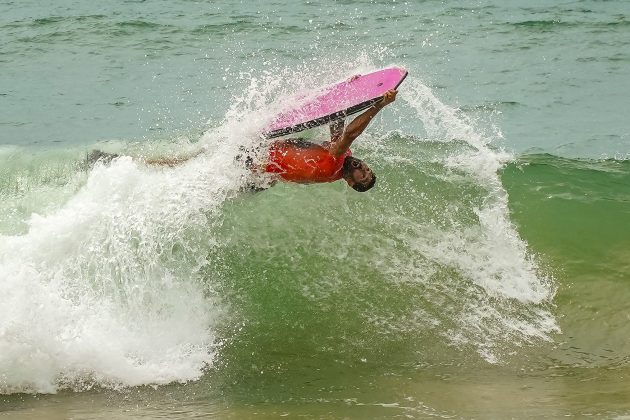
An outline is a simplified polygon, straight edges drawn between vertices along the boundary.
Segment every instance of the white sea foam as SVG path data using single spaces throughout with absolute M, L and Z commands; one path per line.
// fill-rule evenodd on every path
M 400 96 L 416 111 L 432 141 L 463 141 L 471 147 L 443 157 L 443 164 L 455 172 L 462 172 L 472 177 L 486 192 L 481 204 L 473 210 L 479 222 L 471 226 L 462 226 L 456 223 L 456 229 L 418 225 L 414 237 L 407 238 L 412 247 L 439 266 L 453 267 L 462 275 L 484 290 L 484 296 L 478 296 L 475 305 L 463 305 L 458 322 L 460 330 L 451 330 L 446 334 L 455 342 L 477 342 L 479 353 L 490 362 L 497 362 L 497 354 L 492 348 L 509 335 L 517 342 L 533 339 L 549 339 L 549 333 L 560 331 L 553 316 L 544 306 L 550 302 L 555 293 L 553 282 L 539 269 L 509 218 L 508 198 L 497 172 L 512 158 L 509 154 L 490 145 L 501 133 L 483 136 L 472 120 L 440 101 L 429 87 L 416 80 L 410 80 Z M 512 299 L 522 303 L 518 308 L 521 313 L 515 313 L 510 303 Z M 472 330 L 472 336 L 465 333 Z
M 159 384 L 198 378 L 206 366 L 212 364 L 216 339 L 213 328 L 224 309 L 222 303 L 201 280 L 200 271 L 206 264 L 203 250 L 213 246 L 212 231 L 207 229 L 215 222 L 223 202 L 242 186 L 246 170 L 233 161 L 239 146 L 248 142 L 248 137 L 233 137 L 231 133 L 244 134 L 242 122 L 226 121 L 222 127 L 203 137 L 202 144 L 208 149 L 205 153 L 176 168 L 151 167 L 129 157 L 118 158 L 108 165 L 97 164 L 89 174 L 86 185 L 64 205 L 50 214 L 30 216 L 26 235 L 0 237 L 0 393 L 23 392 L 53 392 L 63 386 L 80 388 L 97 385 L 113 387 L 146 384 Z

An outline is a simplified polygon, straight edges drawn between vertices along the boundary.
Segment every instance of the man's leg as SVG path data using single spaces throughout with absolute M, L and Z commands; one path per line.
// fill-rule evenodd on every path
M 119 154 L 104 152 L 96 149 L 88 153 L 86 157 L 86 163 L 88 167 L 91 167 L 99 161 L 105 164 L 109 163 L 114 159 L 120 156 Z

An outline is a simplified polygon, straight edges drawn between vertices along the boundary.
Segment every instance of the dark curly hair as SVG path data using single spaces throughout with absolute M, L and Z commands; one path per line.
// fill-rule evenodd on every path
M 375 185 L 376 180 L 376 176 L 373 172 L 372 174 L 372 178 L 368 184 L 366 185 L 359 183 L 354 183 L 352 186 L 353 189 L 358 192 L 365 192 L 369 190 Z

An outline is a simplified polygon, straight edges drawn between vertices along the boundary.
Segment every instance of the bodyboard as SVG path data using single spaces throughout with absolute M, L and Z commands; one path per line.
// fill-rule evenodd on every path
M 397 67 L 391 67 L 363 75 L 356 76 L 348 80 L 325 87 L 316 92 L 300 102 L 296 108 L 283 112 L 274 117 L 263 133 L 263 137 L 270 138 L 279 137 L 323 125 L 359 112 L 363 111 L 382 99 L 384 93 L 391 89 L 397 89 L 407 76 L 407 71 Z

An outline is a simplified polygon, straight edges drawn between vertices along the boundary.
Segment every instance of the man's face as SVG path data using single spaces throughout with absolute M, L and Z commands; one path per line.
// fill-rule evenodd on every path
M 348 162 L 344 162 L 346 167 L 344 169 L 354 183 L 362 184 L 366 186 L 372 181 L 373 173 L 366 163 L 361 160 L 352 157 L 348 157 Z

